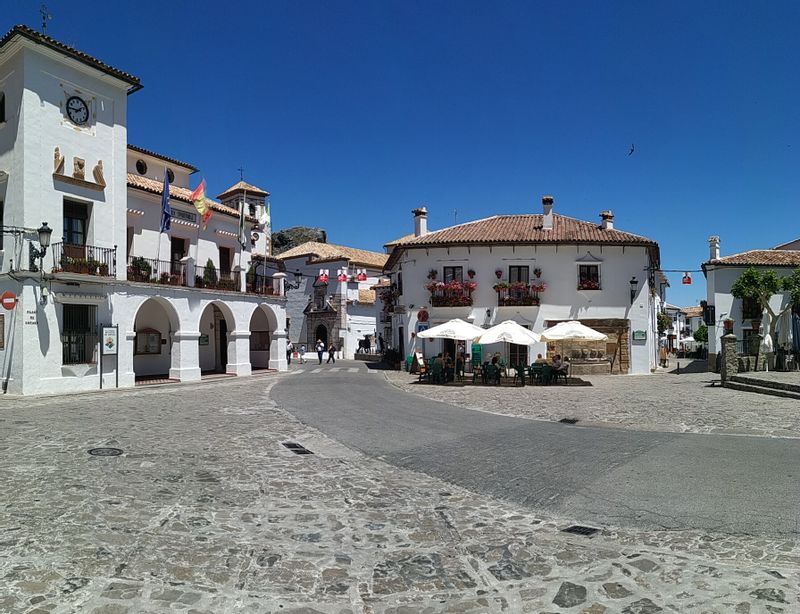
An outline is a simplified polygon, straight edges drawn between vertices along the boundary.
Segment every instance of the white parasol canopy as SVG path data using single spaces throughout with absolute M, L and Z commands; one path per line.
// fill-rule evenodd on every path
M 471 340 L 481 336 L 486 330 L 457 318 L 433 327 L 419 333 L 417 336 L 424 339 L 439 338 L 458 340 Z
M 486 329 L 477 341 L 481 344 L 490 344 L 504 342 L 528 346 L 540 342 L 540 335 L 525 328 L 512 320 L 507 320 L 487 330 Z
M 546 342 L 572 340 L 597 341 L 608 340 L 608 336 L 582 324 L 578 321 L 567 321 L 561 322 L 545 330 L 541 334 L 541 340 Z

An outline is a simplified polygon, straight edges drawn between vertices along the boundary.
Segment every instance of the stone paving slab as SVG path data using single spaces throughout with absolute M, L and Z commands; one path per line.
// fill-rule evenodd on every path
M 800 608 L 800 549 L 794 541 L 670 531 L 644 532 L 606 528 L 592 539 L 560 533 L 573 519 L 543 517 L 426 476 L 367 458 L 298 423 L 269 399 L 270 385 L 228 380 L 212 386 L 178 387 L 45 400 L 0 402 L 0 612 L 122 614 L 166 612 L 209 613 L 237 612 L 415 614 L 490 612 L 646 613 L 665 612 L 795 612 Z M 86 451 L 99 445 L 123 448 L 122 457 L 92 457 Z M 279 444 L 288 440 L 300 442 L 316 454 L 299 456 Z
M 572 417 L 587 425 L 607 425 L 644 431 L 706 433 L 791 438 L 800 438 L 800 405 L 796 400 L 742 392 L 710 384 L 719 377 L 712 373 L 661 373 L 636 376 L 583 376 L 579 385 L 527 386 L 523 387 L 468 385 L 461 386 L 418 383 L 417 376 L 401 371 L 385 371 L 387 379 L 401 390 L 458 406 L 511 416 L 553 421 Z

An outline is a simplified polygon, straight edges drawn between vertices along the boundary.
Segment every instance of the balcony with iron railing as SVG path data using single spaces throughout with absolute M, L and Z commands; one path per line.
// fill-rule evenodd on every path
M 264 275 L 252 273 L 248 273 L 246 276 L 246 292 L 250 294 L 255 294 L 265 296 L 280 296 L 280 290 L 275 288 L 274 281 L 272 277 Z
M 538 283 L 529 284 L 524 282 L 516 282 L 511 284 L 503 283 L 496 284 L 494 288 L 497 294 L 498 306 L 540 306 L 540 294 L 545 288 L 544 284 Z
M 205 266 L 195 266 L 195 274 L 194 287 L 197 288 L 241 292 L 240 275 L 239 271 L 217 270 L 213 263 Z
M 54 262 L 52 273 L 70 273 L 112 278 L 116 276 L 116 247 L 109 248 L 90 245 L 82 245 L 61 242 L 52 244 L 53 262 Z
M 432 281 L 426 285 L 426 289 L 430 292 L 430 303 L 432 307 L 447 307 L 472 306 L 473 302 L 472 294 L 478 284 L 472 281 L 462 282 L 458 281 L 442 282 Z
M 136 256 L 128 256 L 127 277 L 128 281 L 166 285 L 181 286 L 187 286 L 186 282 L 185 265 L 180 261 L 167 261 Z

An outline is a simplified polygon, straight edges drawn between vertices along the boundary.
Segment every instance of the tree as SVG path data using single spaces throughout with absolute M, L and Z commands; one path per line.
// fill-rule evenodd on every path
M 666 314 L 660 311 L 657 315 L 657 327 L 659 336 L 664 334 L 667 330 L 673 326 L 673 322 L 671 318 Z
M 782 314 L 791 309 L 793 304 L 800 303 L 800 269 L 794 270 L 791 275 L 782 278 L 778 276 L 775 270 L 760 270 L 754 267 L 749 267 L 736 281 L 731 288 L 732 295 L 736 298 L 757 300 L 762 309 L 767 311 L 769 318 L 769 326 L 768 333 L 773 340 L 778 319 Z M 770 298 L 782 291 L 788 293 L 790 298 L 788 305 L 776 312 L 770 304 Z
M 698 342 L 708 342 L 708 329 L 705 324 L 701 324 L 695 332 L 694 330 L 693 336 L 694 340 Z

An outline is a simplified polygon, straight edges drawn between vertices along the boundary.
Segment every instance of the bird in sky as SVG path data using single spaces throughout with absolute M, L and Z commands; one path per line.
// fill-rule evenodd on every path
M 634 144 L 631 144 L 629 152 L 629 156 L 633 154 L 635 149 L 635 148 Z

